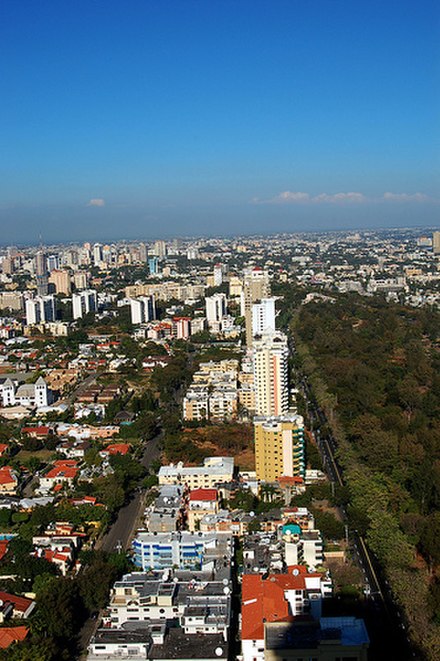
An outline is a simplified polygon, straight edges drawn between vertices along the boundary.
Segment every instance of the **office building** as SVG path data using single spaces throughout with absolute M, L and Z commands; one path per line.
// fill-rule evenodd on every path
M 305 478 L 304 439 L 304 422 L 302 416 L 292 414 L 272 417 L 258 416 L 254 418 L 255 457 L 257 478 L 269 482 L 275 481 L 281 476 Z
M 432 242 L 433 250 L 434 254 L 440 254 L 440 231 L 436 231 L 434 232 L 433 233 Z
M 288 409 L 288 349 L 287 338 L 282 332 L 274 332 L 254 339 L 253 348 L 255 403 L 257 415 L 274 416 L 286 413 Z

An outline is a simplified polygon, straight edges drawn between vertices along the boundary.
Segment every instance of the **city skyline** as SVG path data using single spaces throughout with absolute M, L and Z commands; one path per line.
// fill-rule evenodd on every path
M 397 6 L 378 2 L 276 2 L 135 2 L 79 3 L 69 7 L 47 0 L 36 8 L 27 2 L 2 7 L 1 34 L 5 67 L 3 87 L 5 102 L 0 110 L 2 125 L 0 220 L 3 243 L 37 243 L 41 234 L 46 241 L 110 240 L 197 235 L 220 235 L 437 225 L 439 212 L 438 47 L 439 8 L 435 2 L 406 0 Z

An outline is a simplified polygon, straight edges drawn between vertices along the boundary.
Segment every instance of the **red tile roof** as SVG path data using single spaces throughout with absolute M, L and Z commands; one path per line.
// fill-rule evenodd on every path
M 15 611 L 17 611 L 25 613 L 32 604 L 32 600 L 24 597 L 19 596 L 6 592 L 0 591 L 0 601 L 5 602 L 10 602 L 13 606 Z
M 7 444 L 1 443 L 0 444 L 0 456 L 7 450 L 9 446 Z
M 201 488 L 197 489 L 191 491 L 189 497 L 190 501 L 217 501 L 217 489 L 205 489 Z
M 278 574 L 270 575 L 264 580 L 260 574 L 244 574 L 242 578 L 242 639 L 264 640 L 264 622 L 275 622 L 288 619 L 292 617 L 289 613 L 289 606 L 284 594 L 285 590 L 305 590 L 305 576 L 319 576 L 319 574 L 310 574 L 305 566 L 294 566 L 298 571 L 298 575 L 288 574 Z
M 26 434 L 32 434 L 43 435 L 45 436 L 49 434 L 51 429 L 49 426 L 38 426 L 34 427 L 23 427 L 21 431 Z
M 0 468 L 0 484 L 3 485 L 14 483 L 15 485 L 17 482 L 17 480 L 12 473 L 12 468 L 9 466 L 5 466 Z
M 2 560 L 5 555 L 6 555 L 9 542 L 9 540 L 5 539 L 7 540 L 0 540 L 0 560 Z
M 24 640 L 29 632 L 29 628 L 25 626 L 18 626 L 16 627 L 10 627 L 0 628 L 0 649 L 5 649 L 9 647 L 12 643 Z
M 126 455 L 130 450 L 130 445 L 128 444 L 123 443 L 119 443 L 117 444 L 113 444 L 107 445 L 103 452 L 107 453 L 111 455 L 121 454 L 122 455 Z

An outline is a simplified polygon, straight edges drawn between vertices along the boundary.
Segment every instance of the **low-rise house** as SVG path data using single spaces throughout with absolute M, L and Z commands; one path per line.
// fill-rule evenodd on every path
M 40 477 L 40 489 L 47 490 L 53 489 L 56 485 L 61 484 L 59 485 L 65 484 L 72 487 L 74 481 L 78 474 L 78 468 L 76 460 L 59 460 L 54 462 L 53 466 L 44 476 Z
M 187 516 L 187 526 L 190 531 L 194 531 L 200 527 L 200 521 L 206 515 L 214 514 L 218 512 L 218 493 L 216 489 L 207 489 L 201 488 L 197 489 L 191 490 L 188 497 Z
M 37 603 L 31 599 L 6 592 L 0 591 L 0 624 L 10 618 L 19 619 L 27 619 L 33 611 Z
M 218 483 L 229 482 L 232 480 L 234 471 L 234 459 L 231 457 L 207 457 L 201 466 L 194 467 L 184 466 L 183 461 L 175 465 L 171 464 L 161 467 L 158 474 L 159 481 L 159 485 L 168 484 L 178 484 L 187 485 L 189 489 L 206 488 L 214 488 Z
M 308 613 L 317 621 L 321 616 L 322 600 L 326 595 L 331 594 L 331 583 L 320 573 L 310 573 L 304 566 L 294 566 L 289 574 L 270 574 L 265 577 L 258 573 L 248 574 L 243 575 L 242 584 L 242 618 L 241 633 L 243 661 L 265 660 L 269 658 L 266 654 L 268 634 L 268 626 L 272 623 L 294 623 L 296 618 Z M 281 659 L 277 656 L 272 656 L 273 659 Z M 300 657 L 288 656 L 293 659 Z M 291 647 L 294 648 L 293 640 Z
M 0 628 L 0 649 L 6 649 L 14 643 L 20 642 L 24 640 L 27 636 L 29 632 L 29 628 L 25 626 L 19 626 L 15 627 L 4 627 Z
M 15 495 L 16 493 L 19 481 L 17 475 L 11 466 L 4 466 L 0 468 L 0 495 Z
M 130 444 L 124 443 L 114 443 L 108 445 L 99 452 L 99 454 L 102 458 L 106 458 L 110 456 L 121 455 L 127 455 L 130 451 L 131 447 Z

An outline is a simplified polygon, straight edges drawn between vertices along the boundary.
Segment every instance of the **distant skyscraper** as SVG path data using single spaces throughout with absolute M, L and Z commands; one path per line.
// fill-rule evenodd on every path
M 250 271 L 245 273 L 241 298 L 241 314 L 245 317 L 246 339 L 246 346 L 252 347 L 252 305 L 259 300 L 270 297 L 270 285 L 268 273 L 257 267 Z
M 93 247 L 93 262 L 95 266 L 99 266 L 102 264 L 103 260 L 103 249 L 101 244 L 97 243 L 95 243 Z
M 155 242 L 154 247 L 154 254 L 159 258 L 163 258 L 167 255 L 167 250 L 165 241 L 161 240 L 159 240 Z
M 139 261 L 143 262 L 147 262 L 148 254 L 147 248 L 145 244 L 146 243 L 140 243 L 139 246 Z
M 69 272 L 65 270 L 53 270 L 49 277 L 49 282 L 54 284 L 56 293 L 63 293 L 70 296 L 71 290 L 71 281 Z
M 40 250 L 36 253 L 35 258 L 35 274 L 38 276 L 42 276 L 47 274 L 47 262 L 45 253 Z
M 222 284 L 223 280 L 223 269 L 222 264 L 216 264 L 214 267 L 213 278 L 215 287 L 219 287 Z
M 59 259 L 58 255 L 52 254 L 47 257 L 47 268 L 49 272 L 59 269 Z
M 252 305 L 252 329 L 253 337 L 258 336 L 275 331 L 275 298 L 266 298 Z
M 282 415 L 288 411 L 288 349 L 287 338 L 282 332 L 274 332 L 255 339 L 253 345 L 254 382 L 256 401 L 256 414 L 265 416 Z
M 148 267 L 150 275 L 157 275 L 159 272 L 159 258 L 156 256 L 152 256 L 148 257 Z
M 433 232 L 433 237 L 432 241 L 433 249 L 434 254 L 440 254 L 440 231 L 437 231 Z
M 37 288 L 37 294 L 40 296 L 46 296 L 48 292 L 47 263 L 46 256 L 43 251 L 40 250 L 36 253 L 34 263 L 35 273 Z
M 254 417 L 254 431 L 256 466 L 257 479 L 272 482 L 282 476 L 295 477 L 305 477 L 304 446 L 304 422 L 302 416 L 296 415 L 284 415 L 275 417 Z

